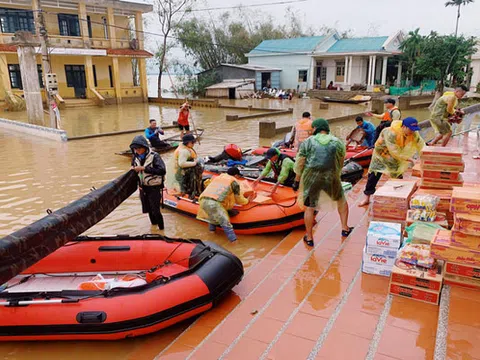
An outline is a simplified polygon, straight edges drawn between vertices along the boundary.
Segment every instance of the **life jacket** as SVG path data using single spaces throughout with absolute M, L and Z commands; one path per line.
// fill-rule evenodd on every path
M 144 171 L 140 171 L 138 174 L 140 181 L 141 186 L 163 186 L 164 182 L 164 176 L 162 176 L 146 173 Z M 154 159 L 154 153 L 150 151 L 147 155 L 144 164 L 142 165 L 140 159 L 137 157 L 135 157 L 134 162 L 135 166 L 142 166 L 146 167 L 152 164 Z
M 184 126 L 188 126 L 189 124 L 188 118 L 189 116 L 189 111 L 187 110 L 182 110 L 179 112 L 178 121 L 177 119 L 178 124 Z
M 234 144 L 229 144 L 225 146 L 224 151 L 233 159 L 239 161 L 242 159 L 242 152 L 241 148 Z
M 392 115 L 393 111 L 398 110 L 400 113 L 400 119 L 401 117 L 401 113 L 397 106 L 391 109 L 386 111 L 383 116 L 382 121 L 392 121 L 393 119 Z
M 199 199 L 205 198 L 209 198 L 217 201 L 222 202 L 230 195 L 233 195 L 233 192 L 231 190 L 231 184 L 235 181 L 234 177 L 227 174 L 221 174 L 221 175 L 213 179 L 206 189 L 202 193 Z
M 298 149 L 301 143 L 307 139 L 307 138 L 313 134 L 312 121 L 313 120 L 307 119 L 303 119 L 303 118 L 298 121 L 297 122 L 295 126 L 295 131 L 294 148 Z
M 188 160 L 196 160 L 198 156 L 194 149 L 188 147 L 183 145 L 181 145 L 175 150 L 174 154 L 174 158 L 175 170 L 178 170 L 179 166 L 178 167 L 178 162 L 179 154 L 182 149 L 186 149 L 190 152 L 190 156 Z

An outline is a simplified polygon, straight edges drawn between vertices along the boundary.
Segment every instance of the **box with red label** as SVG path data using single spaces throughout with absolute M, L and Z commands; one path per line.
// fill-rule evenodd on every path
M 438 161 L 424 160 L 422 158 L 421 163 L 422 170 L 445 171 L 458 172 L 462 172 L 465 170 L 465 166 L 464 162 L 459 163 L 455 162 L 445 162 L 439 163 Z
M 480 280 L 469 278 L 464 277 L 456 275 L 449 274 L 445 274 L 444 279 L 444 284 L 452 286 L 457 286 L 464 287 L 470 289 L 476 290 L 480 290 Z
M 469 186 L 467 187 L 457 187 L 453 189 L 452 196 L 450 211 L 454 213 L 463 213 L 476 214 L 480 215 L 480 187 L 475 187 Z
M 452 233 L 452 237 L 451 241 L 453 246 L 461 247 L 480 251 L 480 236 L 471 235 L 465 234 L 455 230 L 453 230 Z
M 379 254 L 369 254 L 366 252 L 366 248 L 365 246 L 363 252 L 362 267 L 362 271 L 365 273 L 384 276 L 390 276 L 392 266 L 395 261 L 395 257 L 391 257 Z
M 446 267 L 445 272 L 448 274 L 460 276 L 469 278 L 474 279 L 478 279 L 480 282 L 480 266 L 476 267 L 474 266 L 456 263 L 450 262 L 446 262 Z
M 422 176 L 421 185 L 423 187 L 437 188 L 444 189 L 452 189 L 455 187 L 462 187 L 464 182 L 462 177 L 460 176 L 458 180 L 451 180 L 439 179 L 423 177 Z
M 391 207 L 397 206 L 402 206 L 408 209 L 409 201 L 412 194 L 417 187 L 417 180 L 389 180 L 376 191 L 372 198 L 374 203 L 385 204 Z
M 463 152 L 461 148 L 443 147 L 426 146 L 421 150 L 420 156 L 422 160 L 429 160 L 439 162 L 462 162 L 463 156 Z
M 454 213 L 454 225 L 453 230 L 469 235 L 480 235 L 480 215 L 476 215 L 464 213 Z
M 412 299 L 419 301 L 437 305 L 439 304 L 440 297 L 440 293 L 414 287 L 398 284 L 391 282 L 389 286 L 389 292 L 394 295 Z
M 442 171 L 424 170 L 422 173 L 422 177 L 436 179 L 455 180 L 459 180 L 460 176 L 460 172 L 450 172 Z
M 417 163 L 413 166 L 412 171 L 412 176 L 415 177 L 421 177 L 422 175 L 421 163 Z
M 453 246 L 451 240 L 452 235 L 451 231 L 443 230 L 438 230 L 435 235 L 431 245 L 431 256 L 436 259 L 453 262 L 472 265 L 473 266 L 480 266 L 480 251 L 469 249 L 457 247 Z
M 442 261 L 437 261 L 431 269 L 427 269 L 413 265 L 405 263 L 397 259 L 392 269 L 391 282 L 403 285 L 425 289 L 438 292 L 441 290 L 444 272 L 444 265 Z

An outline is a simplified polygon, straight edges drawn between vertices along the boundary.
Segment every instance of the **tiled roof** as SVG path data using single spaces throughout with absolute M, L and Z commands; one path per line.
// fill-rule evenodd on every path
M 123 49 L 107 49 L 107 55 L 121 56 L 142 57 L 153 57 L 154 55 L 147 51 L 143 50 Z
M 360 38 L 340 39 L 327 50 L 328 53 L 344 53 L 359 52 L 376 51 L 380 51 L 384 50 L 383 45 L 388 38 L 388 36 L 381 37 L 370 37 Z
M 294 52 L 310 52 L 314 50 L 317 46 L 326 36 L 313 36 L 311 37 L 305 37 L 285 39 L 265 40 L 252 50 L 249 54 L 261 55 L 267 55 L 271 53 Z
M 0 52 L 17 52 L 17 47 L 13 45 L 4 44 L 0 44 Z

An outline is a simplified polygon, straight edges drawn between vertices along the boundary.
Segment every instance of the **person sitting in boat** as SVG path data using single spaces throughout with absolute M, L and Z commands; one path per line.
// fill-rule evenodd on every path
M 145 136 L 149 141 L 152 147 L 155 148 L 160 148 L 168 146 L 168 143 L 167 143 L 163 141 L 159 138 L 159 135 L 164 135 L 164 131 L 161 128 L 157 127 L 157 123 L 155 119 L 150 119 L 150 126 L 145 129 Z
M 199 159 L 195 150 L 194 149 L 194 145 L 196 140 L 193 134 L 185 134 L 182 139 L 182 144 L 175 150 L 174 155 L 170 163 L 169 170 L 167 173 L 167 188 L 181 194 L 182 197 L 188 194 L 191 199 L 192 199 L 201 194 L 201 186 L 203 170 L 203 162 Z
M 227 144 L 219 155 L 211 157 L 209 156 L 206 157 L 205 161 L 209 163 L 216 163 L 227 160 L 231 160 L 239 162 L 242 161 L 243 153 L 240 147 L 234 144 Z
M 336 90 L 336 88 L 333 83 L 333 81 L 330 81 L 329 85 L 327 86 L 327 90 Z
M 214 178 L 202 193 L 199 199 L 199 210 L 197 215 L 197 219 L 205 221 L 209 223 L 209 230 L 213 232 L 216 230 L 216 226 L 222 227 L 229 241 L 234 242 L 237 238 L 230 220 L 228 211 L 234 208 L 234 204 L 243 205 L 248 204 L 249 200 L 245 198 L 238 180 L 240 177 L 240 170 L 236 167 L 230 167 L 226 174 L 222 174 Z
M 373 143 L 375 143 L 379 136 L 382 130 L 387 127 L 391 127 L 392 121 L 401 120 L 401 111 L 395 106 L 396 102 L 395 99 L 389 98 L 384 101 L 386 111 L 381 114 L 374 114 L 370 112 L 365 113 L 366 116 L 373 117 L 381 120 L 380 124 L 378 125 L 376 129 L 374 138 Z
M 277 189 L 280 184 L 287 186 L 292 186 L 295 179 L 295 174 L 294 170 L 295 164 L 294 160 L 286 155 L 281 153 L 279 149 L 272 147 L 266 153 L 265 158 L 269 160 L 265 168 L 262 172 L 259 178 L 254 181 L 252 185 L 255 188 L 261 180 L 268 176 L 273 171 L 273 178 L 276 182 L 271 192 L 271 196 L 275 193 Z
M 297 123 L 293 126 L 292 130 L 293 148 L 298 150 L 300 146 L 303 141 L 313 134 L 312 121 L 310 112 L 304 112 L 301 119 L 297 121 Z
M 131 150 L 133 155 L 132 160 L 132 170 L 138 173 L 139 183 L 139 189 L 142 206 L 142 213 L 148 213 L 152 225 L 157 225 L 160 230 L 164 230 L 164 221 L 160 210 L 162 190 L 164 186 L 164 177 L 166 173 L 165 165 L 160 155 L 151 150 L 146 140 L 143 136 L 139 135 L 134 137 L 130 145 Z
M 177 120 L 178 124 L 178 127 L 181 132 L 181 136 L 190 133 L 190 129 L 189 120 L 191 106 L 189 104 L 187 100 L 185 103 L 180 106 L 180 110 L 179 115 Z
M 365 120 L 361 116 L 357 116 L 355 120 L 357 125 L 357 128 L 352 131 L 346 138 L 347 142 L 347 147 L 351 142 L 355 141 L 352 137 L 353 133 L 358 129 L 362 129 L 365 134 L 365 137 L 363 141 L 362 146 L 372 147 L 374 144 L 375 130 L 376 130 L 375 126 L 371 123 Z

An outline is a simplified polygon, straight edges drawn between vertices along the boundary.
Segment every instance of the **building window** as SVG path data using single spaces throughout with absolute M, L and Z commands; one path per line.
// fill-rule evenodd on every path
M 109 38 L 108 33 L 108 28 L 107 19 L 104 17 L 102 17 L 104 33 L 104 38 L 107 39 Z
M 92 65 L 93 72 L 94 84 L 95 87 L 98 87 L 97 80 L 96 66 L 94 65 Z
M 23 90 L 23 85 L 22 81 L 20 68 L 19 64 L 8 64 L 8 68 L 11 87 L 12 89 L 16 89 Z M 37 64 L 37 70 L 40 89 L 44 87 L 43 82 L 43 77 L 42 79 L 43 73 L 41 64 Z
M 87 20 L 88 34 L 89 38 L 92 38 L 92 25 L 90 16 L 87 16 Z
M 65 36 L 80 36 L 80 29 L 78 15 L 68 14 L 58 14 L 58 21 L 59 25 L 60 35 Z
M 110 86 L 112 89 L 114 86 L 112 71 L 112 67 L 110 64 L 108 67 L 109 72 Z
M 2 33 L 14 33 L 17 31 L 28 31 L 34 33 L 35 31 L 35 27 L 33 13 L 32 11 L 13 9 L 0 8 L 0 28 Z
M 308 72 L 307 70 L 299 70 L 298 75 L 298 82 L 307 82 Z
M 336 75 L 339 76 L 344 76 L 345 74 L 345 62 L 337 62 L 336 65 Z

